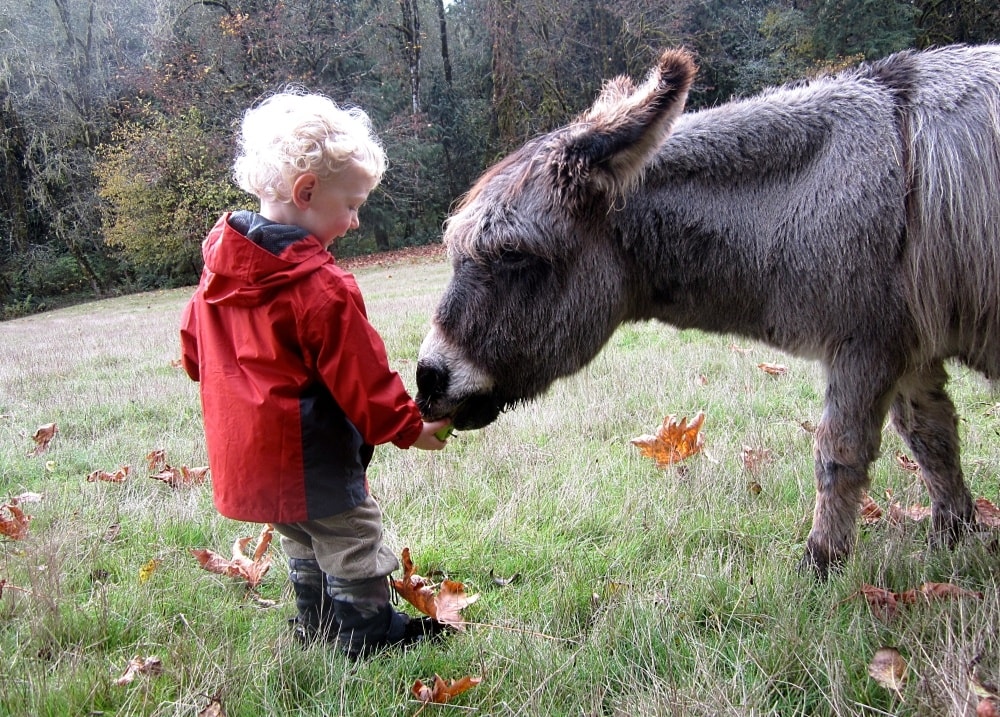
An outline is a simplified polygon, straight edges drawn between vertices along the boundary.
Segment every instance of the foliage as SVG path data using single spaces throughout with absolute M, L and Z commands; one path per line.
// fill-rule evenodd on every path
M 96 172 L 100 182 L 99 195 L 105 202 L 105 239 L 110 246 L 119 249 L 140 274 L 156 279 L 153 284 L 177 285 L 195 283 L 201 268 L 200 245 L 205 233 L 222 211 L 243 207 L 252 208 L 251 199 L 228 179 L 226 140 L 207 127 L 202 112 L 193 108 L 184 113 L 167 116 L 146 106 L 140 114 L 140 119 L 122 123 L 114 131 L 111 142 L 101 147 Z
M 0 0 L 0 238 L 0 300 L 6 317 L 84 293 L 98 295 L 190 281 L 200 263 L 194 246 L 220 211 L 245 203 L 228 180 L 228 162 L 237 118 L 257 99 L 291 82 L 367 109 L 389 150 L 390 173 L 361 215 L 361 229 L 337 248 L 342 256 L 435 242 L 448 209 L 488 165 L 531 136 L 561 124 L 588 105 L 604 80 L 623 72 L 639 78 L 662 47 L 684 44 L 697 50 L 700 72 L 688 104 L 697 108 L 755 92 L 765 86 L 908 47 L 1000 39 L 1000 8 L 986 0 L 679 0 L 665 4 L 635 0 L 409 0 L 405 2 L 297 0 L 275 3 L 262 0 L 36 0 L 28 3 Z M 183 149 L 192 160 L 187 168 L 176 154 Z M 157 179 L 145 192 L 138 177 Z

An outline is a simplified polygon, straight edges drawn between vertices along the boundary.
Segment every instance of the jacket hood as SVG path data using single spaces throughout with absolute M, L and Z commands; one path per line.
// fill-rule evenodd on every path
M 223 215 L 209 233 L 201 246 L 205 264 L 201 281 L 206 302 L 223 305 L 255 306 L 267 301 L 274 291 L 305 276 L 325 264 L 333 262 L 333 257 L 313 235 L 298 227 L 272 222 L 253 212 L 239 211 Z

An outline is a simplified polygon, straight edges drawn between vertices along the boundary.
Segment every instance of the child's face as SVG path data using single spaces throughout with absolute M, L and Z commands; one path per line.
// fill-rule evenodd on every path
M 358 166 L 352 164 L 340 173 L 322 180 L 317 179 L 302 210 L 299 225 L 311 233 L 323 243 L 324 247 L 328 247 L 337 239 L 359 226 L 358 211 L 364 203 L 373 187 L 373 180 Z

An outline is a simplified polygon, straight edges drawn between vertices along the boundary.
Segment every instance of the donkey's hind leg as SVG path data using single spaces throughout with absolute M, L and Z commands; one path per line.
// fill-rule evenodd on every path
M 975 518 L 975 507 L 963 477 L 955 408 L 945 388 L 948 377 L 942 362 L 936 362 L 932 366 L 904 377 L 898 385 L 899 392 L 890 409 L 891 421 L 920 467 L 920 472 L 931 498 L 933 531 L 936 538 L 945 540 L 950 544 L 969 530 Z

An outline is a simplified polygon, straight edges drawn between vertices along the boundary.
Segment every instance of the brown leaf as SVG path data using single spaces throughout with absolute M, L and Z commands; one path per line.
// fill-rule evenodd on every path
M 198 717 L 225 717 L 225 713 L 220 696 L 216 695 L 209 698 L 209 704 L 198 713 Z
M 901 452 L 897 451 L 896 454 L 896 462 L 904 471 L 916 473 L 920 470 L 918 463 Z
M 881 619 L 885 621 L 889 620 L 895 615 L 898 605 L 898 600 L 895 593 L 886 589 L 866 584 L 861 586 L 858 592 L 865 598 L 873 612 Z
M 741 454 L 741 461 L 745 469 L 754 474 L 758 473 L 764 465 L 770 463 L 773 457 L 770 449 L 761 447 L 755 448 L 747 446 L 743 446 Z
M 124 672 L 115 683 L 120 686 L 131 683 L 138 674 L 144 674 L 155 676 L 162 673 L 162 662 L 158 657 L 152 656 L 144 658 L 136 655 L 128 664 Z
M 15 505 L 16 501 L 10 501 L 12 502 L 0 505 L 0 535 L 4 535 L 14 540 L 20 540 L 26 537 L 33 516 L 26 514 L 19 508 Z M 4 515 L 5 513 L 10 516 L 9 518 Z
M 757 366 L 767 374 L 773 376 L 782 376 L 786 374 L 788 370 L 787 366 L 781 364 L 767 363 L 761 363 Z
M 896 648 L 883 647 L 877 650 L 870 663 L 868 669 L 869 675 L 885 688 L 899 692 L 907 680 L 907 664 Z
M 257 547 L 251 560 L 244 554 L 253 537 L 237 538 L 232 548 L 232 559 L 228 559 L 209 549 L 193 549 L 189 551 L 199 562 L 203 569 L 214 573 L 242 579 L 252 588 L 256 588 L 269 570 L 271 563 L 271 558 L 265 554 L 272 537 L 273 528 L 270 524 L 266 524 L 257 539 Z
M 33 440 L 35 444 L 35 448 L 26 455 L 31 456 L 36 456 L 40 455 L 46 451 L 50 442 L 54 436 L 58 433 L 58 429 L 56 423 L 49 423 L 38 427 L 33 435 Z
M 205 481 L 209 468 L 207 467 L 189 468 L 184 464 L 178 469 L 165 464 L 162 470 L 158 473 L 149 476 L 152 479 L 161 481 L 173 488 L 190 487 L 194 485 L 199 485 Z
M 1000 509 L 987 499 L 981 496 L 975 500 L 977 522 L 990 527 L 996 527 L 1000 528 Z
M 119 483 L 125 481 L 131 471 L 131 467 L 127 465 L 123 465 L 118 470 L 113 473 L 100 469 L 92 471 L 86 478 L 87 482 L 94 482 L 99 481 Z
M 454 697 L 478 685 L 481 681 L 481 677 L 466 676 L 459 679 L 446 682 L 439 675 L 435 674 L 433 686 L 425 685 L 419 678 L 410 689 L 418 701 L 426 703 L 444 704 Z
M 901 524 L 907 520 L 919 522 L 930 517 L 931 513 L 931 508 L 927 506 L 915 505 L 905 508 L 899 502 L 894 502 L 890 505 L 888 519 L 890 523 L 897 524 Z
M 149 472 L 156 471 L 158 467 L 166 465 L 166 454 L 165 449 L 154 449 L 147 454 L 146 457 Z
M 904 604 L 913 604 L 922 598 L 926 601 L 955 598 L 967 598 L 983 599 L 983 593 L 965 589 L 950 583 L 925 582 L 918 588 L 905 591 L 898 597 Z
M 883 511 L 867 492 L 863 492 L 860 507 L 860 513 L 863 524 L 876 524 L 882 517 Z
M 703 437 L 699 432 L 705 418 L 704 412 L 699 412 L 688 425 L 686 416 L 678 421 L 674 415 L 667 415 L 655 435 L 645 435 L 632 439 L 631 443 L 637 447 L 641 454 L 654 460 L 658 468 L 665 468 L 700 452 L 703 444 Z
M 437 594 L 434 583 L 428 579 L 416 574 L 408 546 L 403 548 L 402 561 L 404 572 L 402 579 L 392 579 L 393 587 L 399 595 L 418 610 L 442 623 L 460 630 L 464 630 L 464 622 L 459 611 L 478 600 L 478 594 L 466 595 L 463 583 L 444 579 Z

